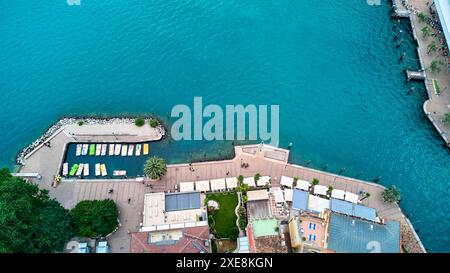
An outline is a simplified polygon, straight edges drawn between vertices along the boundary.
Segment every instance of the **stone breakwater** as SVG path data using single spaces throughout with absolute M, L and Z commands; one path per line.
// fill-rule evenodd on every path
M 47 142 L 62 128 L 69 125 L 76 125 L 82 122 L 85 124 L 97 124 L 101 125 L 114 124 L 134 124 L 136 117 L 120 117 L 102 118 L 98 118 L 66 117 L 68 118 L 63 118 L 58 121 L 53 125 L 44 133 L 37 139 L 33 142 L 27 146 L 18 154 L 16 159 L 16 163 L 20 165 L 24 165 L 24 161 L 27 155 L 31 153 L 36 149 L 42 145 Z M 166 133 L 164 126 L 160 122 L 156 129 L 160 135 L 164 137 Z

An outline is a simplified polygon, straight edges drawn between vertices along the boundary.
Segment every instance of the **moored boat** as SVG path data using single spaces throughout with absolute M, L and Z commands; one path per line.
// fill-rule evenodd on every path
M 116 144 L 115 146 L 114 155 L 120 155 L 121 151 L 121 146 L 123 145 L 119 144 Z
M 95 154 L 96 156 L 100 156 L 101 152 L 101 149 L 102 145 L 100 144 L 96 144 L 96 150 Z
M 83 171 L 84 165 L 82 162 L 81 165 L 80 163 L 76 173 L 76 176 L 81 176 L 81 175 Z
M 113 173 L 114 176 L 124 176 L 126 175 L 126 171 L 124 170 L 115 170 Z
M 109 150 L 108 154 L 109 156 L 113 156 L 114 154 L 114 144 L 109 144 Z
M 100 171 L 100 164 L 98 163 L 96 164 L 95 165 L 95 176 L 100 176 L 101 172 Z
M 137 144 L 136 147 L 136 156 L 140 156 L 141 155 L 141 151 L 142 145 L 141 144 Z
M 105 166 L 105 164 L 101 164 L 100 167 L 102 177 L 103 176 L 107 176 L 106 164 Z
M 88 144 L 83 144 L 82 146 L 82 150 L 81 154 L 83 155 L 87 155 L 88 154 L 88 150 L 89 146 Z
M 95 144 L 90 144 L 89 149 L 89 155 L 91 156 L 95 155 L 95 151 L 96 147 L 95 149 Z
M 82 144 L 77 144 L 76 147 L 76 156 L 80 156 L 81 154 L 82 148 Z
M 101 156 L 105 156 L 107 151 L 107 144 L 102 144 L 101 149 Z
M 126 156 L 127 154 L 127 150 L 128 152 L 127 147 L 128 149 L 127 145 L 122 145 L 122 151 L 121 156 Z
M 77 171 L 79 166 L 78 164 L 74 164 L 71 168 L 70 172 L 69 173 L 70 176 L 74 176 L 75 175 Z
M 89 164 L 87 163 L 85 163 L 83 168 L 84 168 L 83 172 L 83 176 L 89 176 Z
M 64 163 L 63 165 L 63 169 L 62 174 L 63 176 L 67 176 L 68 174 L 68 170 L 69 172 L 68 167 L 68 163 Z
M 143 153 L 144 155 L 148 155 L 149 151 L 149 145 L 150 144 L 147 143 L 143 144 Z
M 135 145 L 131 144 L 129 146 L 128 152 L 128 156 L 132 156 L 134 151 L 134 146 Z

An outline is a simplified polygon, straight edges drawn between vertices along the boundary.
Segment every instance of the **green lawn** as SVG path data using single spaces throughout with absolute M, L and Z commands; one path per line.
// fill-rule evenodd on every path
M 209 200 L 214 200 L 219 203 L 219 209 L 208 213 L 211 217 L 212 215 L 213 221 L 210 219 L 209 223 L 213 230 L 215 229 L 216 236 L 220 238 L 228 238 L 235 239 L 238 235 L 238 229 L 236 223 L 237 218 L 235 214 L 235 209 L 238 204 L 238 198 L 236 193 L 231 192 L 229 193 L 211 194 L 207 195 L 206 202 Z

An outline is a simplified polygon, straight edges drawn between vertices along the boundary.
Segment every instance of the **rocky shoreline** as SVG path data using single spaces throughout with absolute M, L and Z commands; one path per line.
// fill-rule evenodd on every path
M 20 165 L 24 165 L 24 161 L 26 156 L 31 153 L 37 148 L 45 143 L 60 129 L 65 126 L 79 124 L 79 122 L 83 122 L 83 124 L 99 124 L 103 125 L 110 124 L 134 124 L 137 117 L 115 117 L 103 118 L 85 117 L 87 118 L 79 117 L 66 117 L 59 120 L 54 124 L 45 132 L 37 139 L 33 142 L 20 151 L 16 158 L 16 163 Z M 156 128 L 163 138 L 166 134 L 166 131 L 160 120 L 158 118 L 159 124 Z M 146 119 L 151 117 L 143 116 L 138 116 Z

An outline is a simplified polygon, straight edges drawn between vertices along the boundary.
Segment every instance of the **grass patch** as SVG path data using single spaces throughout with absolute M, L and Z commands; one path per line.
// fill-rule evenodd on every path
M 221 238 L 225 238 L 236 239 L 239 232 L 236 223 L 237 218 L 235 214 L 235 209 L 238 204 L 238 198 L 236 193 L 232 192 L 231 193 L 209 194 L 206 198 L 205 202 L 212 200 L 216 201 L 220 205 L 218 210 L 209 211 L 209 217 L 208 221 L 211 228 L 217 237 Z
M 435 92 L 436 95 L 440 95 L 441 91 L 440 92 L 440 87 L 438 81 L 435 79 L 433 79 L 433 85 Z

